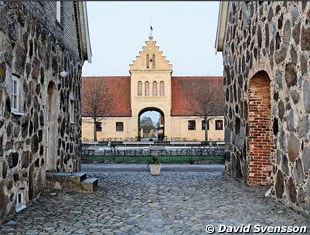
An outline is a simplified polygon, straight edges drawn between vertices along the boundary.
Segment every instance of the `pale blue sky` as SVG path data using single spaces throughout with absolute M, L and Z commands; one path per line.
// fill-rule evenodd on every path
M 173 75 L 183 76 L 188 75 L 222 75 L 222 56 L 220 52 L 216 55 L 214 47 L 216 35 L 219 1 L 201 2 L 109 2 L 92 1 L 87 3 L 90 33 L 93 56 L 93 60 L 92 64 L 85 63 L 83 69 L 83 76 L 129 75 L 129 65 L 139 53 L 148 38 L 150 30 L 150 18 L 152 19 L 153 33 L 154 39 L 157 43 L 160 49 L 173 66 Z

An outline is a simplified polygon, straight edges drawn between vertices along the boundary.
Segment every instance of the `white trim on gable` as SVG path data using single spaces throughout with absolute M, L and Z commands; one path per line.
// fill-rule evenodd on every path
M 78 9 L 78 17 L 80 30 L 81 34 L 81 39 L 80 37 L 82 48 L 82 52 L 84 57 L 83 59 L 87 60 L 90 64 L 92 61 L 92 54 L 91 47 L 89 30 L 88 19 L 87 8 L 86 1 L 78 1 L 77 5 Z
M 224 39 L 227 22 L 228 8 L 229 1 L 222 1 L 220 2 L 218 19 L 217 30 L 216 39 L 215 43 L 215 47 L 216 51 L 222 51 L 223 49 Z
M 61 1 L 56 1 L 56 19 L 60 24 L 61 22 Z

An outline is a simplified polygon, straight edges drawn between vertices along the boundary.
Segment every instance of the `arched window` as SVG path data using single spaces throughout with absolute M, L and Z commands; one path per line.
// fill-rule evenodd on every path
M 140 80 L 138 83 L 138 96 L 142 96 L 142 83 Z
M 147 54 L 146 59 L 146 67 L 149 68 L 149 63 L 150 59 L 149 58 L 149 54 Z
M 145 96 L 149 96 L 149 83 L 147 80 L 145 83 Z
M 153 88 L 152 86 L 153 90 L 152 89 L 153 92 L 153 96 L 157 96 L 157 82 L 155 81 L 153 81 Z
M 164 96 L 165 93 L 164 88 L 164 83 L 162 80 L 160 83 L 160 96 Z
M 152 68 L 155 68 L 155 54 L 153 54 L 152 59 Z

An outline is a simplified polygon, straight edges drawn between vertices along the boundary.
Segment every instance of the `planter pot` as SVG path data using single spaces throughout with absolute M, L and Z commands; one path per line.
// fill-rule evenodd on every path
M 151 175 L 156 176 L 158 176 L 160 173 L 161 164 L 149 164 L 150 169 L 151 171 Z

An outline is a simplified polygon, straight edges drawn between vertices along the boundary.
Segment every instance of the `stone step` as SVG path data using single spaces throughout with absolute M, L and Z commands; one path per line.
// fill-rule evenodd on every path
M 83 191 L 94 191 L 98 184 L 98 179 L 92 181 L 91 178 L 87 178 L 86 173 L 82 172 L 72 172 L 74 173 L 66 172 L 47 172 L 46 174 L 47 186 L 48 189 L 53 189 L 78 192 Z
M 46 174 L 46 178 L 53 178 L 57 179 L 66 178 L 70 177 L 70 181 L 71 180 L 75 182 L 80 182 L 84 179 L 86 178 L 86 173 L 82 172 L 71 172 L 73 173 L 67 172 L 47 172 Z
M 95 191 L 95 190 L 98 186 L 98 178 L 90 177 L 88 178 L 86 178 L 81 181 L 81 183 L 83 191 L 87 191 L 91 192 Z

